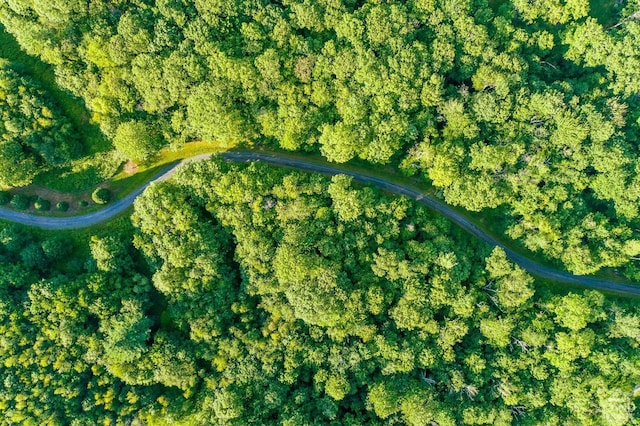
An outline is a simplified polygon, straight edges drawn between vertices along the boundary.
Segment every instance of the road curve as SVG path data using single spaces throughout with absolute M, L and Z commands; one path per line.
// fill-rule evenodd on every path
M 508 248 L 474 224 L 467 218 L 440 201 L 423 194 L 416 190 L 396 184 L 381 178 L 341 169 L 330 165 L 321 165 L 300 160 L 253 152 L 226 152 L 219 154 L 227 160 L 236 162 L 249 161 L 262 161 L 271 165 L 330 175 L 341 174 L 352 176 L 355 181 L 366 184 L 372 184 L 386 191 L 411 198 L 441 214 L 471 234 L 491 245 L 501 247 L 509 259 L 534 275 L 573 286 L 598 290 L 619 295 L 640 297 L 640 286 L 614 282 L 591 277 L 575 275 L 542 265 Z M 59 230 L 86 227 L 106 220 L 123 211 L 131 205 L 135 199 L 139 195 L 152 183 L 165 180 L 172 176 L 181 164 L 208 158 L 213 154 L 203 154 L 182 161 L 163 170 L 134 192 L 98 211 L 81 216 L 63 217 L 44 217 L 0 208 L 0 219 L 51 230 Z
M 213 154 L 203 154 L 184 160 L 179 163 L 166 167 L 153 177 L 146 183 L 123 198 L 105 206 L 103 209 L 83 215 L 78 216 L 58 217 L 50 217 L 42 216 L 0 208 L 0 218 L 5 220 L 49 230 L 62 230 L 87 227 L 107 220 L 127 209 L 133 202 L 150 184 L 168 179 L 175 173 L 180 165 L 193 161 L 197 161 L 209 158 Z

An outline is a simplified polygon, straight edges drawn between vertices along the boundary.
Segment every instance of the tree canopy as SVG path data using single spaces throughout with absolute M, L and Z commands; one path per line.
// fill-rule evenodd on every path
M 386 196 L 371 188 L 355 186 L 345 175 L 332 178 L 272 168 L 260 164 L 240 165 L 215 160 L 191 165 L 170 181 L 152 185 L 136 202 L 132 228 L 95 235 L 88 240 L 39 237 L 22 227 L 4 225 L 0 231 L 0 375 L 0 412 L 8 423 L 113 424 L 173 422 L 195 424 L 406 424 L 415 425 L 542 424 L 627 425 L 636 415 L 633 387 L 640 381 L 639 305 L 607 298 L 594 291 L 554 292 L 511 263 L 500 249 L 489 248 L 407 198 Z
M 256 164 L 232 164 L 217 158 L 185 167 L 171 180 L 151 185 L 136 202 L 132 217 L 93 235 L 54 236 L 0 223 L 0 411 L 5 424 L 129 424 L 436 425 L 636 425 L 640 366 L 640 309 L 637 304 L 592 291 L 564 290 L 536 279 L 510 261 L 501 249 L 492 249 L 415 202 L 354 184 L 349 176 L 326 177 Z M 134 0 L 51 1 L 13 0 L 0 3 L 0 22 L 27 52 L 53 65 L 58 84 L 83 99 L 94 121 L 123 157 L 145 160 L 163 146 L 203 139 L 229 145 L 242 142 L 317 153 L 336 163 L 358 160 L 391 167 L 431 185 L 446 202 L 483 215 L 487 225 L 577 274 L 618 266 L 628 276 L 640 280 L 640 268 L 629 261 L 640 257 L 639 175 L 640 7 L 637 1 L 473 0 L 290 0 L 272 1 Z M 11 64 L 0 60 L 0 186 L 27 185 L 40 171 L 66 165 L 82 151 L 75 131 L 37 83 Z M 11 203 L 28 206 L 32 199 L 18 194 Z
M 571 1 L 356 1 L 310 0 L 205 2 L 196 0 L 115 2 L 93 1 L 90 8 L 77 2 L 54 3 L 17 0 L 0 4 L 0 21 L 25 49 L 55 66 L 58 82 L 84 99 L 95 120 L 126 157 L 145 158 L 167 142 L 173 146 L 194 139 L 216 140 L 225 144 L 247 141 L 274 145 L 291 150 L 317 151 L 332 161 L 343 162 L 358 158 L 377 164 L 390 163 L 437 186 L 447 202 L 474 211 L 496 209 L 507 218 L 499 230 L 531 250 L 563 264 L 572 272 L 586 275 L 605 267 L 626 265 L 624 273 L 638 279 L 640 270 L 628 261 L 640 253 L 638 202 L 640 195 L 637 161 L 640 73 L 638 4 L 634 1 L 605 2 Z M 5 150 L 12 158 L 20 155 L 16 145 Z M 26 156 L 20 169 L 31 169 L 31 156 Z
M 82 153 L 82 146 L 70 122 L 61 113 L 57 106 L 33 80 L 17 72 L 10 63 L 0 58 L 0 186 L 7 187 L 28 185 L 36 175 L 52 167 L 67 165 L 71 159 L 76 158 Z

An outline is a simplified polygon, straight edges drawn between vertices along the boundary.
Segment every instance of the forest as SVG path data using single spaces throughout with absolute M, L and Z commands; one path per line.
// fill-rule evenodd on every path
M 628 277 L 640 279 L 640 269 L 631 258 L 640 255 L 638 202 L 640 186 L 637 163 L 640 75 L 640 7 L 636 1 L 454 0 L 299 0 L 263 1 L 148 0 L 46 1 L 14 0 L 0 4 L 0 21 L 26 51 L 54 66 L 58 84 L 84 99 L 95 123 L 130 157 L 145 158 L 164 145 L 175 147 L 188 140 L 215 140 L 222 144 L 242 141 L 293 150 L 319 152 L 331 161 L 344 162 L 357 158 L 375 164 L 390 164 L 437 187 L 445 201 L 474 212 L 496 211 L 504 220 L 504 235 L 574 273 L 589 274 L 606 267 L 622 267 Z M 127 137 L 139 131 L 140 140 Z
M 558 293 L 509 262 L 501 250 L 484 246 L 427 209 L 404 198 L 386 196 L 371 188 L 354 186 L 344 175 L 331 178 L 259 165 L 235 165 L 218 159 L 191 165 L 171 181 L 153 185 L 136 202 L 131 226 L 93 237 L 75 246 L 61 236 L 40 236 L 16 226 L 4 226 L 0 234 L 0 304 L 0 373 L 4 379 L 0 407 L 6 424 L 221 424 L 230 425 L 263 424 L 304 425 L 319 424 L 499 425 L 518 424 L 571 425 L 626 425 L 635 422 L 634 386 L 640 383 L 640 310 L 636 302 L 612 299 L 594 291 Z
M 28 185 L 37 174 L 44 172 L 49 168 L 66 165 L 73 159 L 81 156 L 83 148 L 72 125 L 37 83 L 21 75 L 12 68 L 10 62 L 0 59 L 0 187 Z
M 172 179 L 152 184 L 135 202 L 132 211 L 98 226 L 70 231 L 41 231 L 0 220 L 0 424 L 5 425 L 402 425 L 637 425 L 640 393 L 640 305 L 637 301 L 538 279 L 510 261 L 503 250 L 489 246 L 413 200 L 354 183 L 346 174 L 330 177 L 255 163 L 237 164 L 215 157 L 182 167 Z M 640 96 L 640 2 L 633 0 L 11 0 L 0 3 L 0 202 L 25 210 L 33 201 L 17 190 L 52 182 L 71 190 L 81 181 L 102 205 L 123 195 L 97 185 L 115 176 L 123 162 L 146 167 L 162 154 L 179 152 L 190 142 L 283 153 L 355 167 L 417 183 L 534 259 L 580 275 L 595 274 L 640 282 Z M 24 56 L 42 64 L 37 73 Z M 56 203 L 56 216 L 71 205 Z

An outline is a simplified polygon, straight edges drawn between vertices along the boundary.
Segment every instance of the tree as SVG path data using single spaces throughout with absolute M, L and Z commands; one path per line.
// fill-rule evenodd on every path
M 94 202 L 101 205 L 106 204 L 110 201 L 111 197 L 111 192 L 106 188 L 98 188 L 93 191 L 93 192 L 91 197 Z
M 48 200 L 38 197 L 34 203 L 34 208 L 37 210 L 42 211 L 46 211 L 50 210 L 51 206 L 51 202 Z
M 325 385 L 325 392 L 335 400 L 341 400 L 349 393 L 350 389 L 350 385 L 348 381 L 344 377 L 340 376 L 330 376 L 327 381 Z
M 126 245 L 121 236 L 109 235 L 110 236 L 100 237 L 94 236 L 91 238 L 90 245 L 91 254 L 96 263 L 97 268 L 102 271 L 109 272 L 125 273 L 133 270 L 134 263 Z
M 104 362 L 111 373 L 125 381 L 133 384 L 138 383 L 145 372 L 137 368 L 137 364 L 148 351 L 146 343 L 150 336 L 150 329 L 152 322 L 144 313 L 140 302 L 132 300 L 124 300 L 118 314 L 103 323 L 101 330 L 105 336 L 103 341 L 104 351 Z M 148 382 L 148 379 L 142 379 L 142 383 Z
M 505 252 L 499 248 L 495 248 L 487 259 L 485 268 L 488 273 L 489 277 L 492 281 L 487 284 L 485 288 L 490 297 L 493 292 L 501 308 L 506 310 L 521 309 L 525 308 L 530 305 L 526 302 L 534 295 L 533 284 L 534 279 L 518 266 L 514 266 L 507 258 Z
M 0 68 L 0 186 L 23 186 L 29 184 L 37 174 L 51 167 L 64 166 L 81 154 L 82 147 L 72 126 L 60 111 L 57 105 L 34 80 L 18 73 L 9 62 L 1 60 Z
M 25 210 L 29 208 L 31 201 L 29 197 L 25 195 L 21 194 L 15 194 L 12 199 L 10 203 L 13 208 L 20 210 Z
M 113 141 L 115 147 L 124 157 L 137 160 L 144 160 L 157 151 L 160 146 L 160 140 L 149 127 L 149 125 L 143 122 L 131 120 L 123 123 L 118 126 Z
M 603 298 L 600 293 L 591 291 L 584 295 L 572 294 L 562 297 L 558 297 L 551 300 L 549 306 L 556 315 L 555 319 L 559 324 L 572 330 L 580 330 L 586 327 L 589 323 L 605 318 L 601 310 Z
M 194 89 L 187 102 L 187 118 L 191 129 L 197 137 L 211 141 L 215 140 L 228 145 L 248 140 L 253 136 L 254 130 L 248 112 L 241 108 L 241 102 L 234 98 L 234 90 L 227 90 L 224 80 L 209 84 L 203 84 Z
M 497 249 L 487 255 L 487 247 L 411 200 L 352 185 L 351 181 L 259 165 L 229 164 L 219 158 L 180 169 L 172 181 L 151 185 L 136 202 L 132 230 L 122 221 L 123 230 L 65 244 L 18 227 L 3 227 L 0 234 L 0 412 L 7 423 L 82 424 L 153 423 L 218 424 L 513 424 L 625 424 L 637 417 L 630 390 L 638 383 L 638 305 L 574 289 L 565 296 L 541 285 Z M 333 161 L 362 160 L 395 168 L 433 185 L 437 197 L 488 218 L 486 225 L 574 272 L 590 273 L 611 265 L 628 275 L 639 274 L 627 261 L 638 254 L 638 94 L 640 87 L 637 14 L 632 3 L 622 7 L 619 22 L 608 29 L 591 17 L 587 0 L 475 1 L 372 1 L 286 0 L 282 2 L 178 0 L 94 2 L 13 0 L 0 3 L 1 55 L 24 59 L 9 39 L 12 33 L 31 58 L 23 64 L 37 75 L 54 75 L 61 87 L 82 99 L 90 110 L 89 119 L 140 157 L 149 157 L 164 141 L 215 140 L 228 146 L 240 142 L 320 153 Z M 33 181 L 38 173 L 82 169 L 60 135 L 74 135 L 50 103 L 13 75 L 0 82 L 0 105 L 0 174 L 8 187 Z M 52 73 L 43 73 L 36 56 L 52 66 Z

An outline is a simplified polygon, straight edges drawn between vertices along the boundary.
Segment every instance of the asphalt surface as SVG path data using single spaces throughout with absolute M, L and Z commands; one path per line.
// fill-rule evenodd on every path
M 463 229 L 492 246 L 502 247 L 509 259 L 537 277 L 553 280 L 565 285 L 598 290 L 619 295 L 640 297 L 640 286 L 609 281 L 591 277 L 575 275 L 542 265 L 513 251 L 479 228 L 467 218 L 443 203 L 411 188 L 405 187 L 380 178 L 360 173 L 343 170 L 329 165 L 320 165 L 299 160 L 252 152 L 226 152 L 219 155 L 227 160 L 236 162 L 261 161 L 272 165 L 329 175 L 342 174 L 352 176 L 356 182 L 374 185 L 388 192 L 409 197 L 441 214 Z M 175 173 L 179 166 L 185 163 L 209 158 L 212 154 L 204 154 L 183 161 L 162 171 L 148 182 L 130 194 L 98 211 L 80 216 L 64 217 L 44 217 L 0 208 L 0 218 L 27 225 L 53 230 L 71 229 L 90 226 L 106 220 L 130 207 L 135 199 L 139 195 L 151 184 L 168 179 Z
M 184 160 L 177 164 L 165 168 L 143 185 L 123 198 L 106 205 L 103 209 L 94 212 L 79 216 L 57 217 L 49 217 L 20 212 L 3 208 L 0 208 L 0 218 L 5 220 L 49 230 L 61 230 L 87 227 L 105 221 L 122 212 L 132 205 L 134 201 L 147 187 L 155 182 L 163 181 L 171 177 L 181 165 L 189 162 L 202 160 L 211 157 L 212 154 L 203 154 Z

